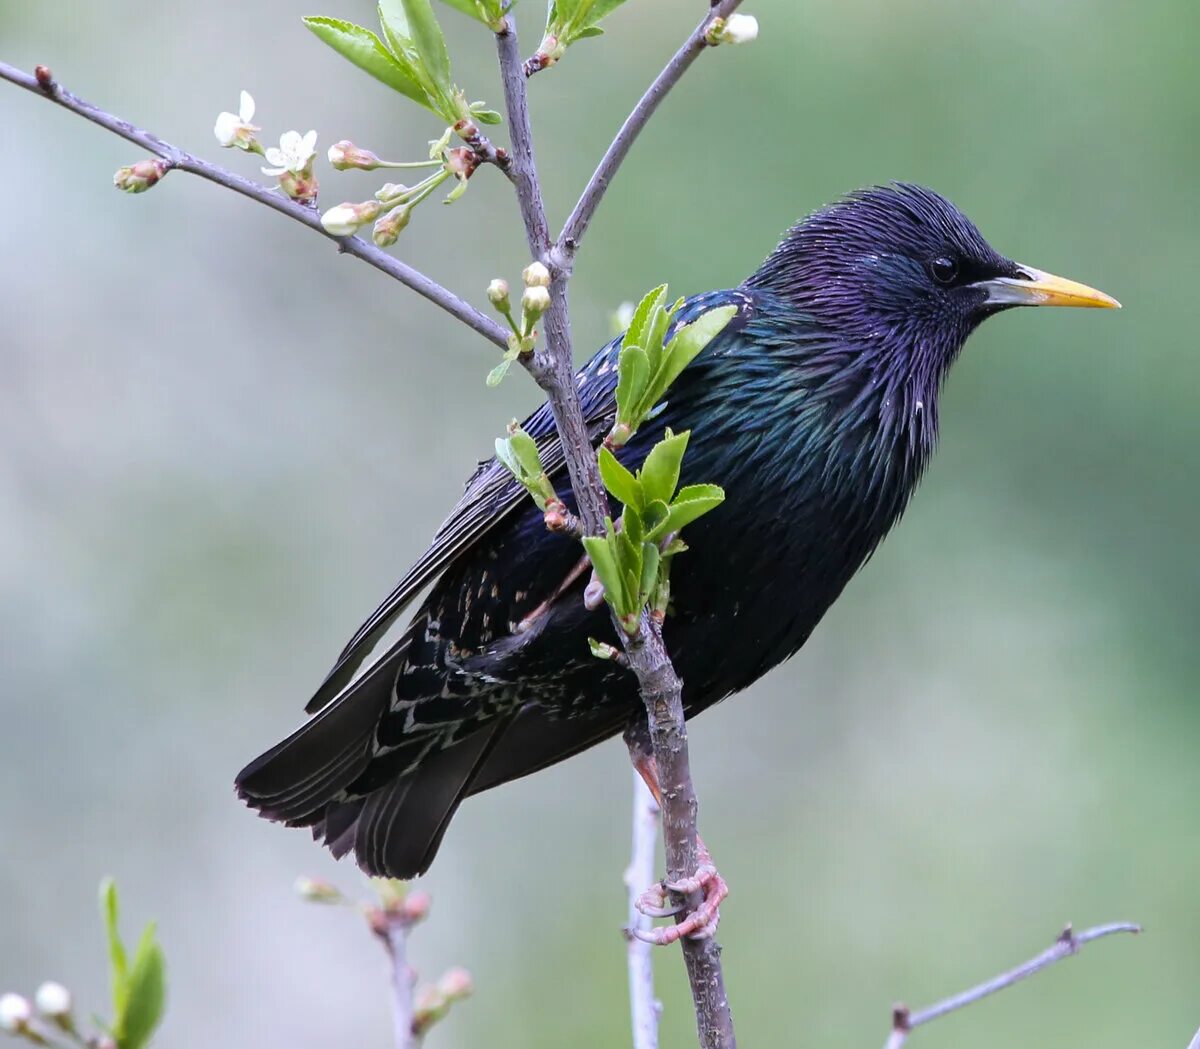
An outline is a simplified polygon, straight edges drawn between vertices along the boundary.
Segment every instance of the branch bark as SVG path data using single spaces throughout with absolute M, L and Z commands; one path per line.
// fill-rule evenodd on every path
M 526 366 L 547 395 L 561 439 L 583 529 L 587 535 L 601 534 L 608 504 L 599 476 L 596 454 L 586 429 L 575 380 L 569 320 L 568 287 L 572 260 L 582 234 L 628 150 L 660 102 L 704 48 L 704 31 L 712 18 L 732 11 L 741 0 L 721 0 L 650 88 L 610 149 L 576 210 L 582 214 L 577 231 L 550 251 L 542 196 L 535 163 L 526 96 L 527 84 L 519 53 L 515 24 L 510 15 L 495 35 L 513 143 L 513 177 L 531 251 L 545 262 L 551 273 L 551 305 L 545 319 L 545 348 L 536 352 Z M 697 867 L 697 803 L 691 776 L 682 699 L 682 683 L 671 662 L 658 625 L 644 613 L 638 633 L 631 639 L 616 625 L 644 700 L 664 801 L 663 824 L 669 882 L 694 875 Z M 691 986 L 700 1042 L 703 1049 L 734 1049 L 736 1042 L 720 960 L 720 948 L 714 939 L 683 939 L 682 949 Z M 698 893 L 686 903 L 692 909 L 701 901 Z
M 631 934 L 637 929 L 648 930 L 653 922 L 636 907 L 639 896 L 655 879 L 656 847 L 660 809 L 636 769 L 633 773 L 632 840 L 631 861 L 623 876 L 629 899 L 627 946 L 633 1049 L 658 1049 L 658 1026 L 661 1004 L 655 997 L 652 957 L 654 947 Z
M 295 202 L 281 193 L 197 157 L 134 125 L 95 106 L 62 87 L 47 74 L 42 79 L 0 61 L 0 78 L 47 99 L 163 159 L 173 169 L 196 175 L 264 205 L 304 225 L 337 244 L 339 251 L 353 256 L 388 275 L 439 307 L 500 348 L 507 348 L 508 333 L 497 323 L 430 278 L 359 237 L 334 237 L 325 231 L 315 210 Z
M 1052 946 L 1034 957 L 993 978 L 917 1012 L 911 1012 L 902 1004 L 893 1009 L 893 1027 L 883 1049 L 901 1049 L 912 1030 L 975 1003 L 1075 954 L 1087 943 L 1117 933 L 1141 933 L 1141 926 L 1129 923 L 1111 923 L 1094 927 L 1076 935 L 1069 924 Z M 1194 1040 L 1191 1049 L 1200 1049 Z

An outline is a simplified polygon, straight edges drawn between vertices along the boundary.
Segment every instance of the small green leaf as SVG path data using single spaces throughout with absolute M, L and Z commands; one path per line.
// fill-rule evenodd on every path
M 516 477 L 520 478 L 520 470 L 518 461 L 512 449 L 510 440 L 498 437 L 495 441 L 495 450 L 496 458 L 512 472 Z
M 678 484 L 680 469 L 689 438 L 689 430 L 676 435 L 667 430 L 665 437 L 652 448 L 639 472 L 639 476 L 647 501 L 654 500 L 670 503 Z
M 483 108 L 476 108 L 473 104 L 470 111 L 475 119 L 480 123 L 486 125 L 497 125 L 502 123 L 502 119 L 501 114 L 494 110 Z
M 659 528 L 668 520 L 670 509 L 666 502 L 656 499 L 647 503 L 641 512 L 647 538 L 655 538 Z
M 575 34 L 575 39 L 579 40 L 596 37 L 604 35 L 604 30 L 597 26 L 591 26 Z
M 486 381 L 486 385 L 490 387 L 495 387 L 499 385 L 507 373 L 514 360 L 506 357 L 489 372 Z
M 652 379 L 652 386 L 659 390 L 655 400 L 665 392 L 689 363 L 725 328 L 737 312 L 737 306 L 724 306 L 707 311 L 696 320 L 681 327 L 665 347 L 662 365 Z
M 423 106 L 430 108 L 428 95 L 411 71 L 390 52 L 376 34 L 360 26 L 336 19 L 310 16 L 303 19 L 305 25 L 320 39 L 361 69 L 388 86 Z
M 115 881 L 109 876 L 100 883 L 100 901 L 102 914 L 108 939 L 113 1008 L 114 1016 L 120 1016 L 124 1008 L 127 995 L 127 972 L 128 966 L 126 952 L 119 933 L 119 900 Z
M 510 442 L 513 452 L 526 475 L 530 477 L 536 477 L 541 474 L 543 470 L 538 449 L 536 443 L 530 435 L 522 429 L 518 429 L 510 436 Z
M 616 400 L 618 421 L 629 424 L 631 429 L 638 420 L 634 417 L 634 413 L 644 397 L 650 377 L 650 364 L 645 352 L 639 345 L 627 345 L 621 350 L 618 360 L 618 382 L 615 396 Z
M 658 547 L 652 543 L 646 541 L 642 548 L 642 568 L 639 593 L 638 612 L 645 603 L 653 591 L 656 585 L 660 562 L 660 553 Z
M 671 505 L 665 521 L 649 532 L 647 537 L 656 541 L 682 529 L 721 504 L 725 498 L 724 492 L 719 486 L 708 484 L 688 486 L 680 490 L 675 500 Z
M 616 556 L 607 537 L 587 536 L 582 541 L 597 576 L 604 587 L 606 600 L 619 611 L 622 603 L 623 585 L 621 575 Z
M 124 1012 L 114 1024 L 119 1049 L 144 1049 L 161 1020 L 164 1010 L 166 994 L 165 960 L 161 949 L 155 941 L 155 927 L 152 922 L 144 930 L 129 972 L 127 1004 Z
M 622 465 L 608 448 L 602 447 L 599 454 L 599 468 L 602 481 L 610 494 L 625 506 L 640 510 L 642 506 L 642 486 L 634 475 Z
M 407 18 L 411 38 L 421 59 L 433 82 L 447 98 L 453 94 L 449 56 L 444 37 L 429 0 L 400 0 Z
M 635 309 L 624 340 L 624 346 L 634 345 L 645 346 L 645 334 L 650 316 L 653 310 L 665 300 L 667 285 L 662 284 L 645 295 Z

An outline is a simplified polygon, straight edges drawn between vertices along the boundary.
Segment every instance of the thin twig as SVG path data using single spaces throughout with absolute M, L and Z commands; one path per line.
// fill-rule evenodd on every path
M 407 961 L 407 941 L 410 925 L 400 920 L 389 919 L 379 934 L 387 949 L 392 964 L 392 1006 L 395 1049 L 416 1049 L 420 1043 L 414 1031 L 413 975 Z
M 555 263 L 568 269 L 593 218 L 616 173 L 639 135 L 664 99 L 708 45 L 705 38 L 706 31 L 714 18 L 726 18 L 740 6 L 742 0 L 720 0 L 713 3 L 709 12 L 646 91 L 622 126 L 600 162 L 555 243 Z
M 901 1049 L 913 1029 L 973 1004 L 1077 953 L 1086 943 L 1117 933 L 1141 933 L 1141 927 L 1135 924 L 1118 922 L 1097 926 L 1076 935 L 1069 924 L 1052 946 L 1031 959 L 993 978 L 917 1012 L 911 1012 L 904 1006 L 897 1006 L 893 1012 L 893 1027 L 883 1049 Z M 1195 1039 L 1189 1049 L 1200 1049 Z
M 1198 1030 L 1189 1044 L 1188 1049 L 1200 1049 L 1200 1030 Z
M 545 348 L 535 352 L 525 366 L 546 393 L 560 437 L 581 523 L 587 535 L 601 534 L 608 500 L 599 478 L 596 454 L 586 427 L 575 382 L 569 318 L 568 288 L 574 251 L 608 183 L 651 114 L 704 47 L 703 33 L 712 18 L 732 12 L 741 0 L 720 0 L 645 96 L 606 155 L 576 211 L 580 216 L 580 227 L 569 239 L 569 249 L 549 252 L 551 306 L 545 317 Z M 668 880 L 677 882 L 693 875 L 697 867 L 697 803 L 691 776 L 682 699 L 682 684 L 671 663 L 658 624 L 647 613 L 633 639 L 617 626 L 644 701 L 664 800 L 663 824 Z M 537 174 L 526 97 L 527 85 L 519 54 L 515 26 L 509 18 L 497 34 L 497 46 L 513 144 L 514 182 L 531 252 L 537 257 L 548 244 L 543 199 Z M 713 937 L 681 941 L 692 992 L 700 1043 L 703 1049 L 733 1049 L 736 1043 L 720 960 L 720 948 Z M 700 893 L 685 902 L 693 908 L 700 903 Z
M 47 99 L 165 160 L 172 168 L 199 176 L 267 206 L 299 222 L 336 243 L 340 251 L 356 257 L 398 281 L 447 312 L 501 349 L 507 348 L 508 336 L 504 329 L 435 281 L 359 237 L 333 237 L 325 231 L 316 212 L 294 201 L 272 188 L 257 183 L 196 157 L 150 133 L 85 101 L 55 82 L 47 73 L 39 78 L 0 61 L 0 78 Z
M 632 935 L 633 929 L 649 930 L 653 923 L 636 905 L 640 894 L 655 881 L 656 848 L 659 814 L 659 808 L 638 772 L 632 772 L 633 784 L 632 835 L 631 861 L 623 876 L 629 899 L 627 947 L 628 973 L 633 1041 L 633 1049 L 658 1049 L 658 1026 L 661 1004 L 655 997 L 652 958 L 653 946 Z

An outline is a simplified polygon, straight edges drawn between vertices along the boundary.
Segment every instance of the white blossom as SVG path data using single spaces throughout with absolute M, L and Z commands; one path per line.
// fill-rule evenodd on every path
M 66 1017 L 71 1011 L 72 1005 L 71 993 L 62 984 L 52 981 L 46 981 L 40 985 L 35 994 L 35 1001 L 38 1011 L 45 1016 L 52 1018 Z
M 24 1029 L 32 1019 L 32 1009 L 28 1000 L 18 994 L 7 993 L 0 997 L 0 1030 L 8 1032 L 18 1032 Z
M 316 130 L 311 130 L 303 137 L 296 131 L 287 131 L 281 135 L 279 147 L 267 147 L 264 155 L 271 167 L 262 167 L 263 174 L 276 177 L 289 173 L 302 175 L 308 172 L 315 153 L 317 134 Z
M 214 128 L 215 137 L 222 147 L 230 148 L 234 147 L 249 151 L 255 144 L 255 133 L 261 129 L 250 123 L 254 115 L 255 105 L 253 98 L 243 89 L 240 94 L 240 102 L 238 114 L 223 112 L 218 115 Z
M 727 18 L 720 34 L 722 43 L 739 44 L 751 42 L 758 38 L 759 26 L 756 17 L 747 14 L 735 13 Z

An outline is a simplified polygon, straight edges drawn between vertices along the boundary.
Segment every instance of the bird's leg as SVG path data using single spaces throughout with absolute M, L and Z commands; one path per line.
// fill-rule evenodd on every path
M 655 945 L 669 945 L 684 937 L 703 939 L 715 935 L 720 919 L 719 906 L 729 893 L 728 885 L 718 872 L 702 839 L 697 835 L 697 869 L 692 875 L 674 882 L 660 881 L 643 893 L 636 902 L 637 909 L 653 919 L 677 915 L 687 907 L 684 898 L 695 893 L 704 893 L 700 904 L 680 921 L 672 925 L 645 930 L 633 929 L 633 936 Z M 663 801 L 655 759 L 647 747 L 648 741 L 637 738 L 640 734 L 635 730 L 627 731 L 625 737 L 634 767 L 662 809 Z M 672 895 L 681 901 L 676 903 Z

